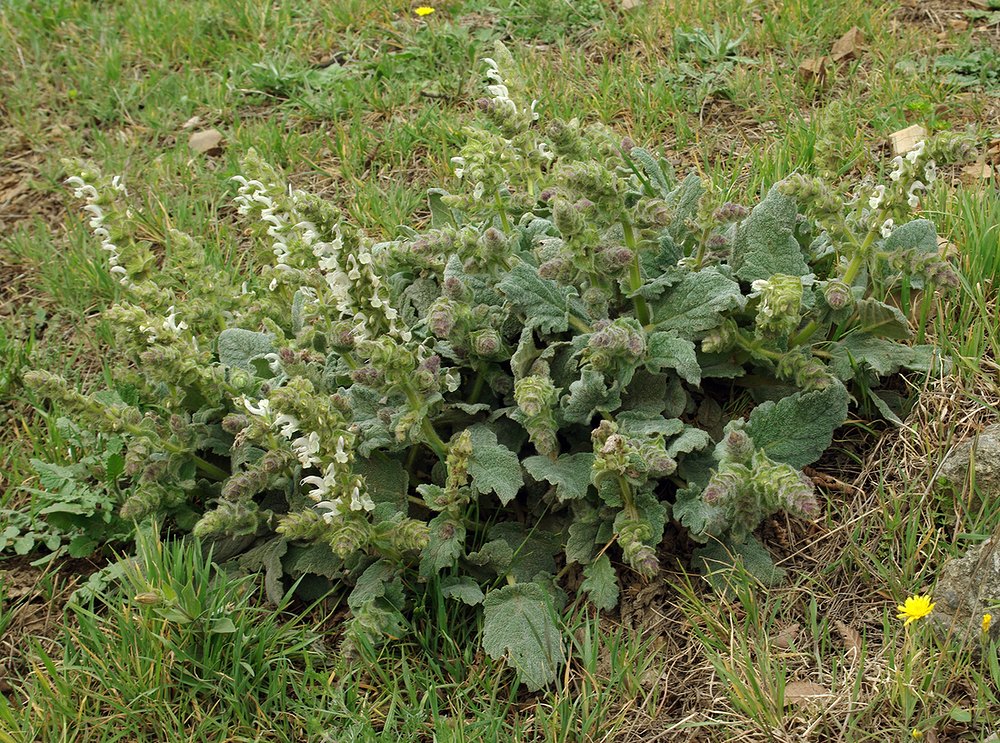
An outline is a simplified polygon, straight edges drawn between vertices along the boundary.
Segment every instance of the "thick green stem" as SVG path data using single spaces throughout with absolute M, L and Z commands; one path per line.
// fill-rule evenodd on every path
M 642 287 L 642 281 L 638 248 L 632 225 L 628 219 L 623 217 L 622 224 L 626 246 L 634 254 L 629 270 L 629 283 L 632 293 L 638 292 Z M 644 297 L 636 295 L 633 299 L 636 317 L 643 326 L 650 323 L 650 312 L 646 301 Z
M 442 461 L 447 455 L 448 447 L 437 433 L 427 416 L 423 415 L 421 419 L 421 430 L 426 440 L 425 442 L 435 453 Z M 416 391 L 409 385 L 405 385 L 403 388 L 414 411 L 420 411 L 423 407 L 422 403 Z
M 511 226 L 501 197 L 499 192 L 495 192 L 494 197 L 498 213 L 505 233 L 509 233 L 511 229 Z
M 478 372 L 473 385 L 468 402 L 469 404 L 473 404 L 477 403 L 485 385 L 485 376 L 482 371 Z
M 221 481 L 228 479 L 231 473 L 222 468 L 217 466 L 194 454 L 184 447 L 172 443 L 168 441 L 162 441 L 163 448 L 169 452 L 175 454 L 180 454 L 188 456 L 192 459 L 199 470 L 204 474 L 214 479 Z M 132 435 L 138 437 L 143 437 L 148 436 L 148 432 L 144 431 L 141 427 L 133 425 L 125 425 L 124 428 Z

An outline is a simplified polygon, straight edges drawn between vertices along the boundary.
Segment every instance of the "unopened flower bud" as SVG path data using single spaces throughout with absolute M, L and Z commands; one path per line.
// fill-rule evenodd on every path
M 381 370 L 370 366 L 366 366 L 351 371 L 351 377 L 354 382 L 369 387 L 378 387 L 384 379 L 384 375 Z
M 853 297 L 849 286 L 844 282 L 837 279 L 832 279 L 828 281 L 824 291 L 824 296 L 827 303 L 832 310 L 840 310 L 849 305 Z
M 428 321 L 429 327 L 432 333 L 437 337 L 443 339 L 449 337 L 453 330 L 456 322 L 453 304 L 447 300 L 442 301 L 438 300 L 431 306 Z
M 750 210 L 743 206 L 732 202 L 726 202 L 713 213 L 714 219 L 720 222 L 727 223 L 739 221 L 749 216 Z
M 464 298 L 465 294 L 465 287 L 462 281 L 458 278 L 454 276 L 450 276 L 443 282 L 443 289 L 446 296 L 451 299 L 460 300 Z
M 484 358 L 490 358 L 497 354 L 502 348 L 502 341 L 498 333 L 490 328 L 471 334 L 472 347 L 475 354 Z
M 152 591 L 137 594 L 133 600 L 141 605 L 154 606 L 160 604 L 163 598 L 159 592 Z
M 236 435 L 243 431 L 249 424 L 249 420 L 246 415 L 234 413 L 229 413 L 222 420 L 221 425 L 224 431 L 233 435 Z
M 488 256 L 499 256 L 507 251 L 508 241 L 506 235 L 502 232 L 494 227 L 490 227 L 482 234 L 482 245 Z

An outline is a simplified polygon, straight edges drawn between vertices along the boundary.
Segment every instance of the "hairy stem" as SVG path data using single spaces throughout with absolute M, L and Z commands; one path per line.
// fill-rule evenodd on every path
M 634 293 L 640 290 L 642 286 L 642 280 L 636 239 L 632 225 L 628 219 L 623 217 L 621 222 L 623 229 L 626 246 L 634 254 L 629 270 L 629 283 L 630 289 Z M 644 326 L 650 323 L 650 312 L 645 298 L 637 295 L 633 297 L 633 301 L 637 319 Z

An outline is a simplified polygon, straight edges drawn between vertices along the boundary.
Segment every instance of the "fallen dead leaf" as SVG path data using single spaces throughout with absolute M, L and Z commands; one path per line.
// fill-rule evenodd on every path
M 802 61 L 798 68 L 798 72 L 801 78 L 808 82 L 822 82 L 825 78 L 827 65 L 829 61 L 829 57 L 824 56 L 816 58 L 809 58 Z
M 784 699 L 786 705 L 791 704 L 800 705 L 821 702 L 827 699 L 831 696 L 831 692 L 825 687 L 817 683 L 805 681 L 794 681 L 786 684 L 785 688 Z
M 948 22 L 949 26 L 955 31 L 961 32 L 966 30 L 969 25 L 968 21 L 961 19 L 950 19 Z
M 981 162 L 965 166 L 962 170 L 962 179 L 964 182 L 971 183 L 982 180 L 989 180 L 994 174 L 994 166 Z
M 890 141 L 894 155 L 902 155 L 910 151 L 922 140 L 926 139 L 927 135 L 926 129 L 920 125 L 912 125 L 912 126 L 899 130 L 890 135 Z
M 214 129 L 210 129 L 193 133 L 189 139 L 189 147 L 198 154 L 211 155 L 221 154 L 222 148 L 223 135 L 218 131 Z
M 787 649 L 791 647 L 800 631 L 801 627 L 800 623 L 792 623 L 781 629 L 777 634 L 770 638 L 772 646 L 781 649 Z
M 859 655 L 862 649 L 862 639 L 858 631 L 844 622 L 839 620 L 834 620 L 833 625 L 835 630 L 839 636 L 847 652 L 852 653 L 856 656 Z
M 863 35 L 861 31 L 857 26 L 854 26 L 833 44 L 831 51 L 831 56 L 834 62 L 847 61 L 859 57 L 861 52 L 861 47 L 863 43 Z

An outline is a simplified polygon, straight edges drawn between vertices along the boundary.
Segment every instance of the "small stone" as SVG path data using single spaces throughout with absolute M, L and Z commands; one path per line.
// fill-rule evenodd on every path
M 830 58 L 826 56 L 805 59 L 799 66 L 798 71 L 799 75 L 807 82 L 822 82 L 825 78 L 827 65 Z
M 973 472 L 974 490 L 970 507 L 978 509 L 984 499 L 991 504 L 1000 498 L 1000 424 L 995 424 L 985 428 L 978 434 L 958 444 L 950 454 L 946 457 L 939 470 L 939 477 L 959 489 L 964 489 L 970 480 L 969 463 L 973 464 Z
M 913 125 L 904 129 L 897 131 L 890 135 L 890 141 L 894 155 L 904 155 L 915 147 L 921 141 L 927 139 L 927 132 L 925 128 L 919 125 Z
M 210 129 L 193 133 L 189 139 L 189 146 L 195 153 L 207 155 L 216 155 L 222 152 L 223 135 L 217 129 Z
M 839 62 L 851 60 L 860 56 L 861 48 L 863 41 L 863 35 L 860 29 L 855 25 L 834 43 L 831 50 L 831 56 L 834 62 Z
M 988 539 L 972 549 L 963 557 L 950 560 L 942 567 L 934 593 L 935 608 L 930 617 L 932 627 L 945 636 L 964 642 L 981 639 L 982 634 L 983 616 L 987 613 L 995 613 L 995 608 L 1000 602 L 1000 544 Z M 993 622 L 989 630 L 989 640 L 1000 640 L 1000 622 Z

